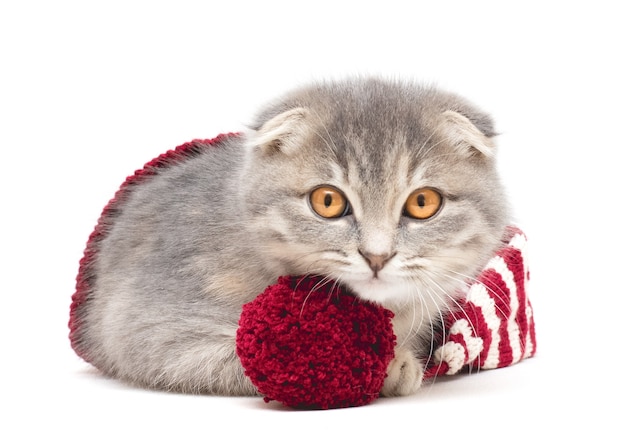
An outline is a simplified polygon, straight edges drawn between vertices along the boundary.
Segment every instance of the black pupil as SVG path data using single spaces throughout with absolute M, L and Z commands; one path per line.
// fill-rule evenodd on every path
M 422 208 L 424 207 L 426 203 L 425 202 L 425 197 L 423 194 L 419 194 L 417 197 L 417 203 L 420 208 Z
M 324 200 L 324 204 L 326 208 L 330 207 L 332 203 L 333 199 L 332 195 L 328 193 L 325 196 Z

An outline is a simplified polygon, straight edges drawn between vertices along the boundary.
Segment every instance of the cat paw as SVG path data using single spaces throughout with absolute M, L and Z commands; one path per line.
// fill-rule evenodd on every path
M 387 375 L 381 393 L 384 396 L 403 396 L 412 394 L 416 392 L 422 384 L 423 376 L 423 367 L 419 360 L 415 358 L 411 351 L 404 349 L 396 350 L 394 359 L 390 363 L 387 369 Z

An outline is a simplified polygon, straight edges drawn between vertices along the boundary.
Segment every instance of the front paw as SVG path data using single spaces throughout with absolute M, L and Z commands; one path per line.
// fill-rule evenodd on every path
M 415 393 L 421 385 L 423 380 L 423 367 L 420 361 L 415 358 L 411 351 L 404 349 L 400 349 L 395 351 L 395 357 L 390 363 L 387 369 L 387 375 L 381 393 L 384 396 L 403 396 Z

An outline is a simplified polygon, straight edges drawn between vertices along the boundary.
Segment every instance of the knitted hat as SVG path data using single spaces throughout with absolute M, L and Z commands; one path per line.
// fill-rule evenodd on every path
M 459 309 L 446 316 L 441 345 L 434 350 L 425 374 L 426 379 L 437 375 L 449 375 L 456 374 L 464 368 L 472 370 L 491 369 L 508 366 L 534 355 L 536 350 L 535 328 L 532 307 L 527 295 L 526 287 L 529 276 L 527 261 L 527 238 L 519 228 L 510 225 L 507 230 L 507 240 L 490 260 L 476 280 L 470 287 L 466 300 Z
M 527 296 L 526 284 L 529 279 L 526 247 L 527 241 L 523 231 L 511 225 L 501 247 L 490 260 L 470 288 L 466 300 L 446 316 L 442 332 L 438 336 L 425 372 L 426 379 L 441 375 L 451 375 L 466 370 L 492 369 L 508 366 L 534 355 L 536 350 L 535 329 L 532 308 Z M 196 155 L 206 148 L 220 147 L 223 141 L 238 134 L 222 134 L 210 140 L 198 140 L 181 145 L 148 162 L 144 167 L 128 177 L 114 197 L 105 207 L 99 220 L 88 240 L 78 273 L 75 293 L 72 297 L 69 326 L 71 344 L 79 356 L 89 361 L 90 354 L 83 344 L 82 306 L 93 292 L 93 268 L 100 242 L 106 234 L 108 224 L 112 222 L 123 206 L 123 199 L 131 186 L 139 184 L 155 175 L 159 168 L 174 166 Z

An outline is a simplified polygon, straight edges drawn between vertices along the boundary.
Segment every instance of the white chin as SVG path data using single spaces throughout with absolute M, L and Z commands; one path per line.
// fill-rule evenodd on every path
M 362 280 L 348 280 L 344 282 L 350 287 L 354 294 L 362 299 L 380 304 L 384 306 L 400 303 L 404 303 L 416 293 L 414 284 L 411 288 L 410 283 L 402 282 L 392 282 L 383 280 L 379 278 L 371 278 Z

